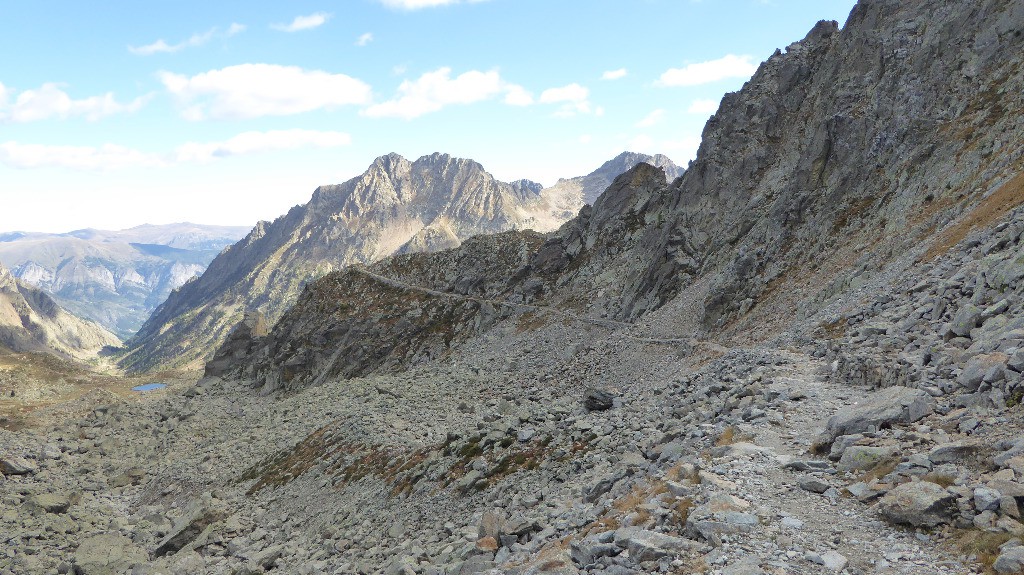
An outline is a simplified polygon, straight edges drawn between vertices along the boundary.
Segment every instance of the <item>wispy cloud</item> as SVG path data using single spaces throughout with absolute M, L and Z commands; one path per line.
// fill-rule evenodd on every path
M 322 12 L 318 12 L 313 14 L 302 16 L 296 16 L 290 24 L 272 24 L 271 28 L 277 30 L 287 32 L 294 32 L 316 28 L 326 23 L 332 16 L 332 14 Z
M 167 72 L 159 72 L 159 78 L 169 92 L 175 96 L 183 106 L 182 116 L 188 120 L 253 118 L 264 116 L 292 115 L 322 109 L 332 109 L 348 105 L 369 104 L 371 97 L 371 87 L 358 79 L 342 74 L 334 74 L 317 70 L 306 70 L 298 67 L 267 64 L 241 64 L 199 74 L 191 77 Z
M 690 106 L 688 107 L 687 112 L 693 114 L 706 115 L 715 113 L 719 106 L 719 101 L 708 99 L 699 99 L 692 102 Z
M 411 119 L 439 110 L 450 105 L 465 105 L 492 99 L 505 93 L 505 103 L 512 105 L 527 105 L 532 103 L 532 97 L 520 86 L 504 82 L 497 71 L 484 72 L 473 70 L 461 74 L 453 78 L 451 68 L 445 67 L 425 73 L 414 81 L 406 80 L 400 84 L 396 98 L 370 106 L 362 114 L 371 117 L 392 117 Z
M 178 147 L 176 151 L 176 157 L 178 162 L 195 162 L 206 163 L 219 158 L 280 150 L 303 148 L 324 148 L 346 146 L 351 143 L 351 137 L 345 133 L 334 131 L 323 131 L 296 129 L 288 130 L 250 131 L 239 134 L 225 141 L 200 143 L 190 142 Z
M 703 62 L 690 64 L 681 68 L 673 68 L 662 73 L 657 84 L 664 86 L 693 86 L 711 83 L 730 78 L 749 78 L 757 69 L 757 64 L 751 56 L 747 55 L 740 56 L 729 54 L 719 59 Z
M 480 3 L 488 0 L 379 0 L 381 4 L 390 8 L 405 10 L 413 10 L 465 3 Z
M 160 154 L 142 151 L 110 143 L 97 146 L 74 146 L 27 144 L 10 141 L 0 144 L 0 163 L 19 169 L 48 168 L 61 168 L 77 171 L 108 171 L 141 167 L 148 168 L 173 166 L 178 164 L 199 163 L 203 164 L 230 157 L 302 148 L 328 148 L 351 145 L 351 137 L 344 132 L 292 129 L 288 130 L 254 131 L 244 132 L 223 141 L 207 142 L 189 142 L 179 146 L 172 152 Z
M 589 101 L 589 89 L 576 83 L 573 83 L 565 86 L 547 89 L 541 93 L 539 100 L 542 104 L 562 104 L 555 115 L 559 117 L 568 117 L 578 114 L 590 114 L 603 115 L 603 110 L 599 108 L 594 109 Z
M 101 95 L 76 100 L 64 91 L 61 84 L 53 83 L 46 83 L 37 89 L 26 90 L 19 93 L 0 84 L 0 122 L 22 123 L 50 119 L 64 119 L 74 117 L 83 117 L 91 121 L 95 121 L 103 117 L 121 113 L 132 113 L 142 108 L 152 95 L 139 97 L 127 103 L 118 102 L 111 92 Z M 14 98 L 13 102 L 9 101 L 10 96 Z
M 225 32 L 221 33 L 217 27 L 212 28 L 202 33 L 195 33 L 186 40 L 173 44 L 168 44 L 164 39 L 159 39 L 152 43 L 141 46 L 128 46 L 128 50 L 133 54 L 146 56 L 158 53 L 174 53 L 189 47 L 197 47 L 205 44 L 215 37 L 221 37 L 225 38 L 230 37 L 242 32 L 247 28 L 243 25 L 238 23 L 232 23 Z
M 368 32 L 359 36 L 356 41 L 355 45 L 362 47 L 367 45 L 373 41 L 374 37 L 372 33 Z
M 134 167 L 154 167 L 166 165 L 164 160 L 156 155 L 112 144 L 105 144 L 101 146 L 70 146 L 25 144 L 9 141 L 0 144 L 0 162 L 9 166 L 22 169 L 60 167 L 75 170 L 84 170 L 89 171 L 119 169 Z
M 654 110 L 638 122 L 636 124 L 637 127 L 652 127 L 662 122 L 666 114 L 665 109 L 658 109 Z
M 626 68 L 618 68 L 620 69 L 606 71 L 602 74 L 601 79 L 604 80 L 615 80 L 620 79 L 626 76 L 628 72 Z

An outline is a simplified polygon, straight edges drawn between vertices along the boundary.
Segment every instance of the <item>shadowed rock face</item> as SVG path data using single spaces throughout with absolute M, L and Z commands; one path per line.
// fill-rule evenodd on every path
M 76 317 L 60 307 L 45 293 L 16 279 L 6 268 L 0 265 L 0 346 L 18 352 L 47 352 L 70 357 L 83 358 L 94 355 L 105 346 L 115 346 L 121 344 L 115 336 L 94 323 Z

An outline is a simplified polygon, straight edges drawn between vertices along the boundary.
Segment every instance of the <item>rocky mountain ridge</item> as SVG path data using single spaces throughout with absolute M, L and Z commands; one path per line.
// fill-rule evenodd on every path
M 65 308 L 82 317 L 96 322 L 123 338 L 132 335 L 171 291 L 203 272 L 210 261 L 225 247 L 245 235 L 247 229 L 227 226 L 210 226 L 183 223 L 156 226 L 146 225 L 118 231 L 87 229 L 58 234 L 11 232 L 0 235 L 0 261 L 7 265 L 16 277 L 45 291 Z
M 95 324 L 77 317 L 64 310 L 44 292 L 15 278 L 4 266 L 0 263 L 0 346 L 14 352 L 47 352 L 70 358 L 83 359 L 94 357 L 104 347 L 121 345 L 117 337 Z
M 577 215 L 584 205 L 593 205 L 597 199 L 611 184 L 616 177 L 643 162 L 662 169 L 669 182 L 682 175 L 685 170 L 677 165 L 670 159 L 662 154 L 650 155 L 626 151 L 616 156 L 589 174 L 571 178 L 562 178 L 554 185 L 539 191 L 539 201 L 523 209 L 531 220 L 530 228 L 540 232 L 554 231 L 564 223 Z
M 428 252 L 454 247 L 473 235 L 536 227 L 557 227 L 564 220 L 553 220 L 541 185 L 525 180 L 508 183 L 497 181 L 476 162 L 438 153 L 411 162 L 394 153 L 376 159 L 364 174 L 343 184 L 317 188 L 308 204 L 296 207 L 272 223 L 260 222 L 247 237 L 220 255 L 201 278 L 172 293 L 129 344 L 122 365 L 135 371 L 159 366 L 200 366 L 247 311 L 260 311 L 272 325 L 295 300 L 304 284 L 349 264 L 371 264 L 393 254 Z M 609 171 L 651 157 L 625 152 L 585 178 L 590 183 L 609 177 Z M 658 156 L 660 162 L 677 170 L 668 158 Z

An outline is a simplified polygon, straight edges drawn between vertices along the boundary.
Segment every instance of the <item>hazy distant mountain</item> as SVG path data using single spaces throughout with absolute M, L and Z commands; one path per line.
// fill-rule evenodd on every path
M 0 264 L 0 346 L 19 352 L 49 352 L 83 359 L 94 355 L 105 346 L 117 346 L 121 343 L 115 336 L 94 323 L 80 319 L 64 310 L 45 293 L 16 279 L 4 266 Z
M 472 235 L 497 232 L 526 226 L 521 207 L 538 202 L 541 184 L 524 180 L 511 183 L 497 181 L 476 162 L 438 153 L 411 161 L 392 153 L 376 159 L 363 174 L 340 185 L 320 186 L 307 204 L 295 207 L 273 222 L 260 222 L 248 236 L 219 255 L 200 278 L 175 290 L 128 343 L 129 352 L 121 364 L 131 369 L 144 369 L 159 365 L 199 367 L 246 311 L 260 309 L 272 323 L 292 303 L 307 282 L 348 264 L 373 262 L 395 253 L 430 251 L 454 247 Z
M 203 272 L 210 261 L 224 248 L 245 235 L 248 229 L 243 227 L 211 226 L 183 223 L 164 225 L 145 225 L 118 231 L 86 229 L 60 234 L 13 232 L 0 234 L 0 260 L 18 278 L 42 289 L 54 297 L 58 303 L 78 316 L 95 321 L 123 338 L 132 335 L 172 290 Z
M 604 192 L 617 176 L 644 162 L 663 169 L 669 182 L 680 176 L 686 171 L 666 156 L 659 154 L 653 156 L 631 152 L 623 152 L 586 176 L 560 179 L 556 184 L 541 191 L 539 201 L 523 208 L 523 216 L 532 222 L 530 226 L 537 231 L 552 231 L 576 215 L 584 204 L 593 205 L 597 198 Z

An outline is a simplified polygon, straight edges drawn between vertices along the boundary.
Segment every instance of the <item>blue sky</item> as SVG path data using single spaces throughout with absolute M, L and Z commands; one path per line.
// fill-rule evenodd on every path
M 623 150 L 667 154 L 683 166 L 694 155 L 702 127 L 724 93 L 739 89 L 760 61 L 804 35 L 820 19 L 846 20 L 853 0 L 379 0 L 255 2 L 0 0 L 0 195 L 0 230 L 63 231 L 87 227 L 118 229 L 146 223 L 192 222 L 243 225 L 274 218 L 309 198 L 316 185 L 341 182 L 362 172 L 375 157 L 394 151 L 411 159 L 437 151 L 477 160 L 500 180 L 531 179 L 550 185 L 559 178 L 585 174 Z

